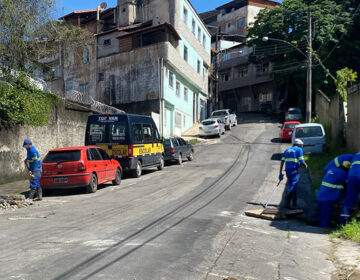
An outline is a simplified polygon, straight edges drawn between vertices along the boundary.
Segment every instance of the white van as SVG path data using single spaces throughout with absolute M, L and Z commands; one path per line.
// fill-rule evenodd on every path
M 322 125 L 317 123 L 308 123 L 306 124 L 302 124 L 295 126 L 292 138 L 292 144 L 295 139 L 299 139 L 303 141 L 304 145 L 303 150 L 304 154 L 322 153 L 325 152 L 326 146 L 326 138 L 325 131 Z

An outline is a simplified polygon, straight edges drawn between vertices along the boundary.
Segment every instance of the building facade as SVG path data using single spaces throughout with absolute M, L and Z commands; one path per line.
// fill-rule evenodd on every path
M 61 77 L 64 81 L 64 91 L 75 90 L 83 92 L 99 101 L 130 113 L 151 115 L 155 116 L 161 134 L 165 136 L 174 135 L 179 135 L 200 120 L 206 118 L 207 114 L 208 87 L 211 58 L 211 36 L 208 30 L 191 4 L 188 0 L 118 0 L 117 7 L 106 10 L 91 10 L 74 12 L 61 18 L 68 23 L 86 29 L 95 34 L 95 40 L 85 45 L 79 45 L 74 50 L 68 49 L 63 52 L 62 71 Z
M 247 29 L 255 20 L 255 18 L 261 9 L 277 7 L 279 3 L 267 0 L 235 0 L 219 7 L 212 11 L 202 14 L 204 22 L 213 26 L 217 27 L 217 32 L 213 34 L 212 43 L 213 48 L 216 48 L 219 52 L 214 61 L 218 85 L 217 84 L 218 106 L 221 108 L 228 108 L 238 112 L 263 111 L 270 111 L 275 110 L 279 105 L 279 91 L 275 88 L 271 74 L 272 65 L 260 60 L 257 64 L 249 62 L 249 56 L 254 55 L 253 48 L 248 47 L 246 43 Z

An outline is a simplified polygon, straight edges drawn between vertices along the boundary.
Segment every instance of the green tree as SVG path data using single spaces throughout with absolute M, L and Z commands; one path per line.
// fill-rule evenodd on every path
M 284 0 L 280 7 L 260 11 L 253 26 L 249 29 L 250 45 L 255 46 L 255 52 L 252 58 L 253 61 L 263 60 L 272 62 L 274 66 L 274 72 L 275 80 L 280 83 L 294 83 L 290 87 L 296 90 L 301 100 L 305 93 L 305 71 L 307 63 L 305 57 L 290 46 L 280 42 L 262 42 L 263 36 L 284 40 L 296 46 L 305 53 L 309 50 L 307 49 L 308 23 L 308 8 L 310 8 L 312 13 L 313 27 L 313 51 L 316 55 L 316 59 L 314 59 L 313 78 L 313 90 L 315 91 L 321 87 L 334 91 L 335 87 L 334 83 L 324 84 L 330 74 L 334 74 L 340 68 L 330 67 L 333 57 L 332 49 L 334 46 L 338 47 L 354 20 L 354 12 L 349 9 L 355 5 L 355 2 L 343 1 L 321 0 L 303 1 L 305 0 Z M 322 67 L 318 60 L 327 62 Z
M 72 26 L 68 26 L 64 23 L 53 20 L 55 12 L 55 8 L 56 0 L 0 0 L 0 64 L 1 68 L 22 70 L 31 63 L 38 63 L 39 58 L 45 57 L 59 51 L 59 44 L 71 44 L 74 42 L 80 42 L 89 38 L 91 34 L 80 28 Z
M 351 82 L 355 82 L 357 78 L 357 72 L 355 72 L 352 70 L 346 67 L 336 72 L 336 79 L 335 83 L 337 92 L 339 93 L 343 100 L 343 101 L 347 102 L 347 93 L 348 83 Z

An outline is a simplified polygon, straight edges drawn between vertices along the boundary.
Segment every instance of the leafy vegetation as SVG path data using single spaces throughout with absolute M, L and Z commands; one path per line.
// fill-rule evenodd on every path
M 355 82 L 357 78 L 357 72 L 355 72 L 352 70 L 346 67 L 336 72 L 337 76 L 335 83 L 337 91 L 340 95 L 342 97 L 343 101 L 347 102 L 347 87 L 349 82 Z
M 0 49 L 0 68 L 5 69 L 5 72 L 13 69 L 17 70 L 26 71 L 31 73 L 33 65 L 39 64 L 39 59 L 59 52 L 60 45 L 64 48 L 75 43 L 84 42 L 88 39 L 93 37 L 90 33 L 83 29 L 73 26 L 69 26 L 63 22 L 53 21 L 54 16 L 56 0 L 0 0 L 0 36 L 1 40 Z
M 311 8 L 313 24 L 313 46 L 312 50 L 313 56 L 313 90 L 322 89 L 330 98 L 334 95 L 337 89 L 335 82 L 336 72 L 340 70 L 338 78 L 344 81 L 343 77 L 349 78 L 350 73 L 359 72 L 360 66 L 357 62 L 360 58 L 360 6 L 358 1 L 354 0 L 345 1 L 339 0 L 335 1 L 329 0 L 284 0 L 280 7 L 260 11 L 253 26 L 249 30 L 250 44 L 255 47 L 255 52 L 252 58 L 253 62 L 272 62 L 274 79 L 280 85 L 287 85 L 288 91 L 292 93 L 289 97 L 287 106 L 304 106 L 303 102 L 305 95 L 304 87 L 306 83 L 306 59 L 304 55 L 308 50 L 307 46 L 308 20 L 308 8 Z M 276 41 L 262 42 L 263 37 L 273 38 L 283 40 L 294 45 L 299 51 L 285 43 Z M 347 68 L 354 71 L 342 70 Z M 343 85 L 343 81 L 338 84 Z
M 334 231 L 331 236 L 334 238 L 341 238 L 355 241 L 360 243 L 360 213 L 358 213 L 356 217 L 350 222 L 346 224 L 341 226 L 338 230 Z
M 4 83 L 0 85 L 0 127 L 8 128 L 15 125 L 22 124 L 26 124 L 36 126 L 40 126 L 45 125 L 48 121 L 52 106 L 57 103 L 58 97 L 49 92 L 40 90 L 32 85 L 27 77 L 23 75 L 21 75 L 9 82 L 10 86 Z

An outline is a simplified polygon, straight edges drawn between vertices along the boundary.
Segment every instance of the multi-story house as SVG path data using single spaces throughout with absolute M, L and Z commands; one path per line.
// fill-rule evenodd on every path
M 117 7 L 111 9 L 98 11 L 94 10 L 74 12 L 63 17 L 66 22 L 86 29 L 95 34 L 95 41 L 84 45 L 80 45 L 72 51 L 69 49 L 64 52 L 62 76 L 64 80 L 65 90 L 77 90 L 88 94 L 99 101 L 130 113 L 153 115 L 157 120 L 161 133 L 165 136 L 174 134 L 179 135 L 201 119 L 207 117 L 207 108 L 209 73 L 211 57 L 211 35 L 192 5 L 188 0 L 154 0 L 150 1 L 130 0 L 118 0 Z
M 246 43 L 247 29 L 255 20 L 255 18 L 261 9 L 276 7 L 280 5 L 278 2 L 267 0 L 235 0 L 219 7 L 214 10 L 201 15 L 205 23 L 217 28 L 217 32 L 213 34 L 212 43 L 213 47 L 220 51 L 214 60 L 216 73 L 218 78 L 217 94 L 220 108 L 229 108 L 238 112 L 244 112 L 266 110 L 274 110 L 279 107 L 280 90 L 276 89 L 271 75 L 272 65 L 260 61 L 256 64 L 249 62 L 249 56 L 254 55 L 253 48 L 249 48 Z

